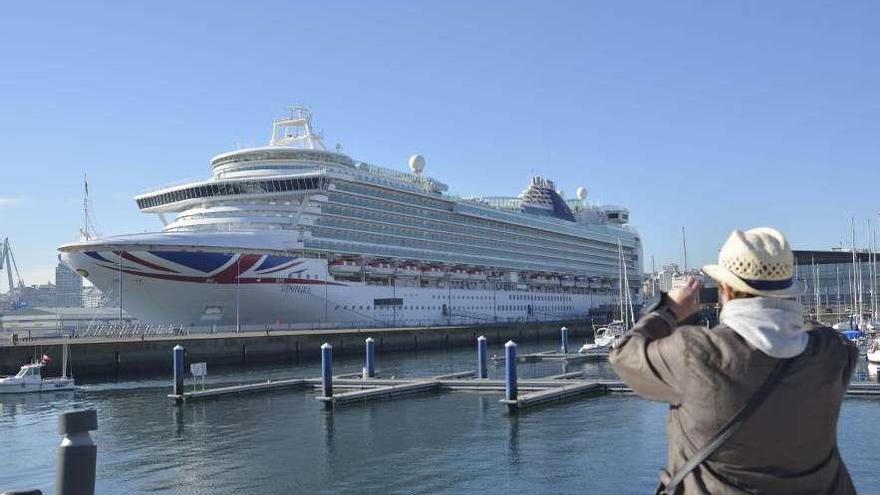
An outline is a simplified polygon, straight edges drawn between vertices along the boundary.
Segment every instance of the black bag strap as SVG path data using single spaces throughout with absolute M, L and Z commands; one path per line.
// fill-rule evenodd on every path
M 691 457 L 680 470 L 673 475 L 665 488 L 664 492 L 673 495 L 686 476 L 709 457 L 735 433 L 739 428 L 758 408 L 764 401 L 769 394 L 781 380 L 793 358 L 780 361 L 771 372 L 758 390 L 752 395 L 747 404 L 737 411 L 734 415 L 716 434 L 708 443 Z

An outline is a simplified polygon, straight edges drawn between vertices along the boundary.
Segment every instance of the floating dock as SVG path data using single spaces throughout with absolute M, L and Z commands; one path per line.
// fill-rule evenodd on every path
M 521 355 L 517 357 L 518 362 L 525 363 L 539 362 L 546 361 L 567 363 L 571 364 L 583 362 L 598 362 L 607 361 L 609 354 L 610 353 L 606 350 L 587 353 L 566 353 L 555 351 L 548 351 L 526 354 Z M 505 362 L 506 356 L 496 355 L 491 358 L 495 364 L 501 364 Z
M 198 400 L 208 399 L 237 394 L 283 389 L 318 389 L 321 393 L 315 398 L 330 409 L 346 405 L 440 391 L 474 391 L 505 394 L 500 401 L 513 411 L 583 397 L 591 397 L 613 393 L 633 393 L 623 381 L 585 379 L 583 370 L 533 379 L 518 379 L 516 365 L 526 357 L 536 356 L 556 358 L 567 353 L 549 352 L 524 355 L 518 358 L 516 353 L 517 345 L 512 342 L 505 343 L 505 379 L 488 379 L 485 368 L 486 338 L 479 337 L 477 369 L 425 378 L 380 378 L 375 375 L 375 345 L 372 339 L 366 339 L 366 365 L 362 374 L 332 375 L 332 346 L 326 343 L 321 346 L 322 364 L 322 377 L 280 380 L 228 386 L 185 392 L 183 385 L 183 347 L 174 347 L 174 393 L 167 395 L 178 404 Z M 847 390 L 846 397 L 880 398 L 880 383 L 853 382 Z

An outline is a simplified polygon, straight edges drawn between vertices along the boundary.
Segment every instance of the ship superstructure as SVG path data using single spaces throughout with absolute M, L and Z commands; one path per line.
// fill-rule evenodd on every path
M 353 160 L 344 153 L 326 150 L 321 135 L 314 131 L 308 110 L 296 107 L 288 118 L 275 120 L 269 145 L 221 154 L 211 159 L 212 175 L 208 180 L 159 189 L 134 198 L 141 212 L 157 214 L 165 226 L 161 232 L 88 240 L 60 247 L 65 261 L 107 294 L 121 296 L 124 309 L 142 321 L 196 325 L 376 325 L 449 324 L 560 319 L 586 315 L 590 309 L 620 300 L 621 272 L 629 276 L 631 288 L 641 286 L 641 242 L 630 226 L 626 207 L 588 205 L 583 187 L 574 199 L 565 200 L 550 180 L 535 176 L 518 197 L 459 198 L 448 194 L 448 186 L 426 175 L 424 157 L 412 156 L 408 173 Z

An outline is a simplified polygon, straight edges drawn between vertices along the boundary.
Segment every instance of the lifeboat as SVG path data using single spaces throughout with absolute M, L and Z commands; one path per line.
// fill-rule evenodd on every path
M 468 278 L 469 280 L 478 281 L 483 281 L 487 280 L 487 276 L 484 271 L 477 270 L 476 271 L 472 271 L 468 272 Z
M 439 279 L 445 277 L 445 271 L 439 267 L 435 266 L 427 266 L 422 268 L 421 273 L 421 277 L 427 279 Z
M 402 277 L 416 277 L 422 274 L 422 271 L 414 265 L 406 264 L 399 267 L 396 272 L 396 275 Z
M 389 276 L 394 274 L 394 269 L 389 263 L 381 262 L 374 262 L 364 267 L 367 275 L 377 277 L 384 277 Z
M 328 266 L 330 273 L 334 275 L 354 275 L 359 274 L 362 270 L 362 266 L 358 261 L 349 259 L 332 259 Z
M 536 275 L 530 278 L 530 283 L 536 285 L 557 285 L 557 280 L 551 277 L 543 275 Z
M 449 271 L 449 277 L 454 280 L 465 280 L 469 279 L 469 275 L 467 271 L 463 269 L 454 269 Z

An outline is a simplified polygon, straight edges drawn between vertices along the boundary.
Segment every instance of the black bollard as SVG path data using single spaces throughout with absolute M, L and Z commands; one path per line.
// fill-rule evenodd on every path
M 95 483 L 97 448 L 88 431 L 97 430 L 97 416 L 95 410 L 83 410 L 73 412 L 63 413 L 59 418 L 59 433 L 64 437 L 58 450 L 55 489 L 56 495 L 93 495 L 95 490 Z
M 185 361 L 184 354 L 184 348 L 177 344 L 173 349 L 173 374 L 174 378 L 173 383 L 173 394 L 179 398 L 183 396 L 184 392 Z

